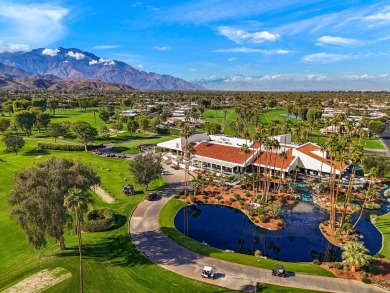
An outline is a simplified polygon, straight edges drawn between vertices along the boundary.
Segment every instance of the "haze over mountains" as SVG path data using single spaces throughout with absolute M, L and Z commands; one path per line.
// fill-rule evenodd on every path
M 52 49 L 39 48 L 28 52 L 19 52 L 13 53 L 5 52 L 0 54 L 0 87 L 11 89 L 32 89 L 36 88 L 57 89 L 65 88 L 72 89 L 106 89 L 113 88 L 123 90 L 137 89 L 150 90 L 202 90 L 202 87 L 179 78 L 168 75 L 163 75 L 141 71 L 123 62 L 99 57 L 93 54 L 73 48 L 69 49 L 62 48 Z M 122 85 L 114 85 L 111 83 L 117 83 Z M 69 80 L 77 80 L 77 82 L 71 81 Z

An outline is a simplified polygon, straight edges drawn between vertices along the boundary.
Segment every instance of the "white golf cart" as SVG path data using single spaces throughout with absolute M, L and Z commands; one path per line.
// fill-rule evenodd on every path
M 209 266 L 204 266 L 203 270 L 201 274 L 202 277 L 205 278 L 214 279 L 215 274 L 214 269 L 213 267 Z

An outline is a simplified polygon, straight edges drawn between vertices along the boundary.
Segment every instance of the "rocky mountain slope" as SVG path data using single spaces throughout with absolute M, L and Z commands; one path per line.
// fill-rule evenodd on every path
M 9 52 L 0 53 L 0 61 L 7 66 L 15 67 L 29 73 L 44 75 L 50 74 L 63 79 L 92 80 L 97 80 L 114 83 L 120 83 L 125 84 L 137 89 L 154 90 L 200 90 L 204 89 L 203 87 L 169 75 L 163 75 L 141 71 L 123 62 L 97 57 L 96 55 L 73 48 L 69 49 L 62 48 L 54 49 L 47 49 L 41 48 L 26 52 L 7 53 Z M 13 76 L 12 72 L 8 72 L 9 76 Z

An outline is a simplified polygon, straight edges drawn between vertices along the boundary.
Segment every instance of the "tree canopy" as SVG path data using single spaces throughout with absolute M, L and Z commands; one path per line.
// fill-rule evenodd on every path
M 98 134 L 98 133 L 97 129 L 91 126 L 88 122 L 82 121 L 77 121 L 72 125 L 72 129 L 77 135 L 77 139 L 84 144 L 85 148 L 85 151 L 87 151 L 87 145 L 95 139 Z
M 44 247 L 47 242 L 47 237 L 52 237 L 56 239 L 59 244 L 61 250 L 65 249 L 64 228 L 67 222 L 71 221 L 68 210 L 64 205 L 66 196 L 72 188 L 76 188 L 85 193 L 89 190 L 90 186 L 97 184 L 100 180 L 91 166 L 64 158 L 52 157 L 46 161 L 34 164 L 35 165 L 15 174 L 13 186 L 9 200 L 12 207 L 11 215 L 16 218 L 21 227 L 26 234 L 28 243 L 32 245 L 37 249 Z
M 146 191 L 148 190 L 148 186 L 151 181 L 155 179 L 159 178 L 160 175 L 163 169 L 161 165 L 161 161 L 159 158 L 155 158 L 152 154 L 149 154 L 144 156 L 140 155 L 135 158 L 134 160 L 130 162 L 130 171 L 134 177 L 135 181 L 139 184 L 144 186 Z

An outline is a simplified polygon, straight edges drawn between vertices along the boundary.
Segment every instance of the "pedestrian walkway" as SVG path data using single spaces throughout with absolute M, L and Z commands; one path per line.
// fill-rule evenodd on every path
M 255 292 L 257 282 L 300 288 L 332 292 L 370 293 L 375 292 L 388 292 L 388 291 L 356 281 L 300 274 L 292 274 L 285 278 L 276 277 L 272 275 L 270 270 L 262 269 L 233 263 L 204 256 L 191 251 L 179 245 L 168 237 L 160 230 L 158 222 L 158 217 L 160 210 L 181 185 L 177 180 L 179 176 L 175 174 L 166 176 L 168 185 L 162 190 L 162 196 L 154 201 L 143 201 L 134 211 L 129 221 L 129 233 L 133 242 L 140 251 L 153 262 L 162 267 L 186 277 L 199 280 L 235 290 L 239 290 L 247 292 Z M 201 271 L 205 265 L 216 267 L 216 279 L 210 280 L 201 278 Z

